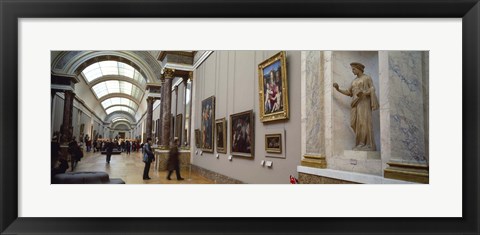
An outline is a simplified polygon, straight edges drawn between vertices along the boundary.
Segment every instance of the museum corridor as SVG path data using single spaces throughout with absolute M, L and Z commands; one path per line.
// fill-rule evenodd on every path
M 51 104 L 50 136 L 52 144 L 51 159 L 52 184 L 115 183 L 107 179 L 120 179 L 127 184 L 390 184 L 429 183 L 429 89 L 429 51 L 223 51 L 51 51 Z M 73 159 L 83 156 L 73 175 L 63 171 L 68 159 L 69 169 Z M 167 171 L 180 168 L 184 181 L 177 181 L 174 173 L 171 180 L 166 179 Z M 98 152 L 90 152 L 93 148 L 114 152 L 110 163 Z M 93 175 L 92 171 L 101 173 L 105 180 L 87 181 L 84 177 Z M 149 176 L 141 177 L 146 164 L 151 164 Z M 155 163 L 144 163 L 144 159 L 154 159 Z M 148 157 L 142 156 L 142 148 L 148 152 Z M 132 155 L 126 155 L 125 149 L 132 149 Z

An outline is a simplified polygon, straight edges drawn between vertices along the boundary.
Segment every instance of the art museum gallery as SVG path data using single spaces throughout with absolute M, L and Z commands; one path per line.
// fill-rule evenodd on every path
M 149 184 L 394 184 L 429 183 L 429 53 L 424 51 L 224 51 L 51 51 L 51 100 L 52 184 L 110 183 Z M 172 172 L 171 165 L 173 154 L 177 160 L 177 177 Z M 146 145 L 154 158 L 146 158 Z

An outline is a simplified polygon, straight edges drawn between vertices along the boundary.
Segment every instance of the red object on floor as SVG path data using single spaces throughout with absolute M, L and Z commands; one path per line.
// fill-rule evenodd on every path
M 298 184 L 299 183 L 298 179 L 297 179 L 291 175 L 290 176 L 290 183 L 293 184 Z

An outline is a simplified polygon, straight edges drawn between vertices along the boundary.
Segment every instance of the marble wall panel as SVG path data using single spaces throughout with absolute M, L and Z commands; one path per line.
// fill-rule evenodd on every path
M 325 134 L 324 132 L 325 140 L 325 155 L 327 159 L 327 168 L 329 164 L 329 158 L 332 158 L 333 154 L 333 128 L 332 101 L 333 103 L 332 94 L 332 88 L 333 70 L 332 51 L 323 51 L 322 54 L 323 79 L 324 81 L 323 85 L 324 95 L 324 116 Z
M 424 128 L 424 115 L 418 115 L 424 113 L 423 68 L 423 52 L 392 51 L 388 53 L 388 63 L 389 75 L 388 79 L 389 85 L 390 121 L 391 154 L 390 159 L 396 161 L 421 164 L 426 162 Z
M 379 51 L 379 75 L 380 79 L 379 92 L 380 95 L 379 100 L 380 119 L 381 137 L 381 157 L 383 164 L 383 169 L 387 168 L 387 162 L 389 162 L 391 154 L 391 149 L 390 126 L 390 113 L 389 90 L 389 84 L 388 80 L 389 74 L 388 55 L 388 51 Z
M 306 51 L 305 61 L 304 62 L 306 67 L 305 74 L 305 121 L 306 125 L 305 129 L 306 133 L 306 153 L 324 153 L 324 148 L 325 144 L 324 137 L 325 130 L 324 125 L 324 120 L 323 116 L 324 110 L 323 73 L 321 62 L 321 52 L 317 51 Z
M 423 89 L 424 113 L 424 128 L 425 150 L 425 154 L 426 160 L 428 163 L 429 157 L 429 53 L 427 52 L 422 52 L 422 56 L 423 64 L 422 66 L 423 70 L 423 81 L 422 85 Z

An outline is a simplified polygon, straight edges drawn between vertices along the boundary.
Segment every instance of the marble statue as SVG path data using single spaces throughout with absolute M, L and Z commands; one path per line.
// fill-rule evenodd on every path
M 375 89 L 372 80 L 370 76 L 364 74 L 365 65 L 354 62 L 350 64 L 353 74 L 357 76 L 352 82 L 350 87 L 346 90 L 341 90 L 336 82 L 332 85 L 337 91 L 347 96 L 352 97 L 351 108 L 351 115 L 350 120 L 351 126 L 355 134 L 355 145 L 353 150 L 366 151 L 376 151 L 372 120 L 372 111 L 378 109 L 379 107 L 378 101 L 375 93 Z

